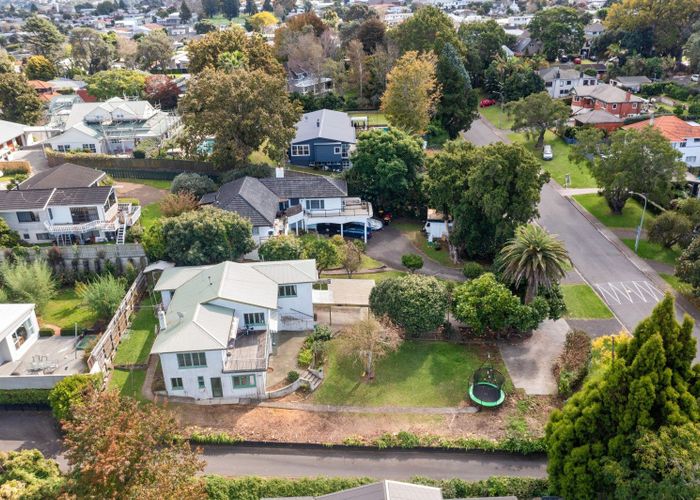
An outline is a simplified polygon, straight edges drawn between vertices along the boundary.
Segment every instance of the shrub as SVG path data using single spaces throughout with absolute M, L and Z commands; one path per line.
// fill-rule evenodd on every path
M 564 398 L 571 396 L 584 379 L 587 374 L 591 356 L 592 343 L 587 333 L 579 330 L 573 330 L 567 333 L 563 351 L 553 365 L 552 370 L 558 382 L 559 395 Z
M 182 192 L 190 192 L 194 197 L 199 198 L 205 194 L 216 190 L 216 185 L 214 181 L 207 176 L 194 173 L 181 173 L 174 178 L 170 189 L 172 194 L 176 194 Z
M 301 368 L 308 368 L 313 360 L 313 352 L 311 348 L 307 347 L 303 347 L 300 351 L 297 358 L 297 365 Z
M 203 431 L 196 430 L 191 432 L 188 438 L 190 443 L 203 444 L 219 444 L 232 445 L 239 444 L 245 440 L 239 436 L 235 436 L 225 432 Z
M 185 191 L 181 191 L 174 194 L 169 194 L 162 199 L 159 203 L 160 209 L 162 214 L 167 217 L 177 217 L 183 213 L 195 210 L 198 206 L 198 200 L 191 192 Z
M 444 322 L 448 305 L 447 290 L 444 284 L 435 278 L 411 274 L 406 276 L 387 279 L 377 284 L 372 290 L 370 296 L 370 308 L 377 317 L 387 316 L 407 333 L 413 335 L 433 331 Z
M 412 273 L 422 268 L 424 264 L 423 258 L 419 255 L 415 254 L 404 254 L 401 259 L 402 265 L 408 269 Z
M 24 262 L 18 262 L 14 264 L 3 264 L 0 268 L 0 276 L 11 301 L 21 303 L 35 303 L 37 314 L 41 314 L 46 306 L 56 293 L 56 283 L 46 262 L 38 259 L 30 263 Z
M 696 236 L 687 248 L 683 252 L 677 261 L 675 270 L 678 278 L 692 285 L 694 294 L 700 297 L 700 236 Z
M 84 403 L 84 397 L 88 388 L 97 386 L 99 382 L 99 375 L 79 374 L 69 376 L 58 382 L 50 392 L 48 398 L 53 414 L 57 421 L 61 422 L 70 419 L 72 414 L 72 407 Z
M 55 333 L 53 329 L 49 328 L 40 328 L 39 331 L 39 336 L 42 337 L 49 337 L 54 336 Z
M 687 215 L 670 210 L 661 214 L 653 221 L 648 234 L 649 241 L 659 244 L 666 248 L 670 248 L 677 243 L 687 246 L 692 239 L 693 233 L 693 223 Z
M 286 377 L 287 382 L 291 384 L 298 380 L 300 376 L 299 372 L 292 370 L 293 371 L 289 371 Z
M 475 279 L 485 273 L 486 271 L 482 265 L 476 262 L 466 262 L 463 267 L 463 275 L 468 279 Z
M 4 219 L 0 218 L 0 247 L 14 247 L 22 243 L 18 232 L 12 230 Z
M 98 318 L 106 320 L 110 319 L 116 311 L 124 296 L 126 289 L 125 279 L 117 278 L 110 274 L 105 274 L 88 283 L 80 283 L 76 284 L 76 293 L 81 299 L 84 306 L 88 307 L 95 312 Z
M 133 157 L 137 159 L 145 159 L 146 157 L 146 151 L 142 149 L 135 149 L 133 152 Z
M 262 178 L 269 177 L 272 172 L 272 168 L 265 164 L 249 164 L 240 168 L 232 170 L 226 172 L 220 177 L 220 181 L 222 184 L 230 182 L 239 178 L 249 176 L 247 177 Z
M 24 389 L 8 390 L 0 389 L 0 405 L 22 405 L 26 404 L 33 405 L 49 405 L 48 396 L 49 398 L 50 389 Z
M 58 463 L 54 460 L 45 458 L 38 449 L 17 451 L 0 452 L 0 498 L 7 499 L 41 499 L 58 498 L 64 482 Z
M 270 261 L 293 260 L 302 258 L 303 252 L 303 245 L 300 239 L 293 235 L 281 235 L 273 238 L 270 238 L 262 243 L 258 250 L 258 254 L 263 261 Z
M 129 227 L 126 235 L 126 242 L 131 243 L 138 242 L 142 239 L 144 232 L 143 226 L 139 223 Z

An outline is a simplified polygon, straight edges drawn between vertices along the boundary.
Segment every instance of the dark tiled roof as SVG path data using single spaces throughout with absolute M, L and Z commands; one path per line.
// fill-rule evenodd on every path
M 281 199 L 298 198 L 323 198 L 342 197 L 347 196 L 347 184 L 344 180 L 315 175 L 299 176 L 277 178 L 264 178 L 260 180 L 269 190 L 273 192 Z
M 35 189 L 68 188 L 87 187 L 92 185 L 98 181 L 106 174 L 101 171 L 69 163 L 65 163 L 57 167 L 38 173 L 21 183 L 19 187 L 20 190 Z
M 212 199 L 211 193 L 206 195 L 201 199 L 202 203 L 211 203 L 216 207 L 235 212 L 244 217 L 249 218 L 254 226 L 269 226 L 273 224 L 279 207 L 278 197 L 257 179 L 250 177 L 244 177 L 222 185 Z
M 40 189 L 42 190 L 20 191 L 16 190 L 8 191 L 0 191 L 0 210 L 36 210 L 43 209 L 53 194 L 54 189 Z
M 113 189 L 111 186 L 93 187 L 68 188 L 62 189 L 56 189 L 54 194 L 51 198 L 49 205 L 92 205 L 103 204 L 107 199 Z

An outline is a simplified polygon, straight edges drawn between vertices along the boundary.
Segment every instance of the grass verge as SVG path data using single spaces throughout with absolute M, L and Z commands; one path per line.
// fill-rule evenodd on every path
M 375 273 L 357 273 L 353 274 L 351 279 L 371 279 L 376 281 L 377 283 L 390 278 L 399 277 L 406 275 L 407 273 L 400 271 L 393 270 L 384 271 Z M 322 274 L 320 278 L 329 279 L 347 279 L 347 274 Z
M 566 317 L 570 319 L 609 319 L 613 318 L 612 312 L 596 293 L 586 284 L 570 284 L 561 286 L 562 291 L 567 309 Z
M 644 259 L 656 261 L 675 267 L 677 259 L 679 258 L 682 252 L 677 246 L 670 249 L 664 247 L 658 244 L 644 240 L 640 240 L 638 248 L 638 256 Z M 631 238 L 623 238 L 622 241 L 634 252 L 635 239 Z
M 464 400 L 472 374 L 483 362 L 486 357 L 486 350 L 480 346 L 466 347 L 445 342 L 427 342 L 405 341 L 398 350 L 378 361 L 375 372 L 375 379 L 369 383 L 362 378 L 362 367 L 353 357 L 341 355 L 337 345 L 332 346 L 329 353 L 327 375 L 323 383 L 313 395 L 313 400 L 318 403 L 340 405 L 369 406 L 392 406 L 441 407 L 456 406 Z M 496 351 L 489 350 L 495 367 L 507 376 L 507 371 Z M 512 385 L 508 377 L 506 390 Z
M 636 229 L 641 219 L 642 211 L 642 207 L 636 200 L 632 199 L 628 200 L 621 214 L 617 215 L 611 212 L 604 198 L 597 194 L 574 195 L 574 199 L 584 208 L 606 226 L 612 228 L 617 228 Z M 654 214 L 647 210 L 645 217 L 645 228 L 648 228 L 655 218 Z

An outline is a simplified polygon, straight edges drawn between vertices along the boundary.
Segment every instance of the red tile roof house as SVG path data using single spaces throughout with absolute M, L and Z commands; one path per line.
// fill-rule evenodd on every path
M 627 130 L 632 129 L 641 129 L 648 126 L 652 126 L 662 134 L 671 144 L 673 148 L 679 151 L 682 155 L 681 159 L 689 168 L 686 178 L 690 185 L 694 196 L 698 196 L 700 192 L 700 178 L 698 177 L 700 173 L 700 124 L 693 122 L 687 122 L 675 116 L 671 115 L 667 116 L 653 117 L 651 119 L 624 126 L 623 128 Z
M 577 86 L 572 91 L 572 101 L 571 106 L 574 119 L 581 124 L 587 123 L 609 131 L 620 127 L 624 118 L 641 113 L 646 100 L 632 94 L 632 93 L 607 84 L 602 84 L 594 86 Z M 595 120 L 589 120 L 584 116 L 594 112 Z

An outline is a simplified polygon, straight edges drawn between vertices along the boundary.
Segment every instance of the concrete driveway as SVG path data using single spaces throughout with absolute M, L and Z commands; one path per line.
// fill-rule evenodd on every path
M 27 160 L 31 165 L 33 175 L 46 170 L 49 168 L 48 161 L 45 156 L 42 149 L 24 149 L 17 152 L 13 155 L 13 160 Z
M 439 277 L 444 279 L 464 281 L 465 279 L 460 269 L 449 268 L 438 263 L 430 259 L 426 256 L 406 237 L 397 229 L 390 224 L 386 226 L 381 231 L 373 232 L 372 239 L 368 242 L 366 253 L 371 257 L 382 262 L 395 269 L 400 270 L 406 270 L 401 262 L 401 257 L 406 254 L 410 253 L 419 254 L 423 257 L 424 263 L 423 268 L 417 273 Z

